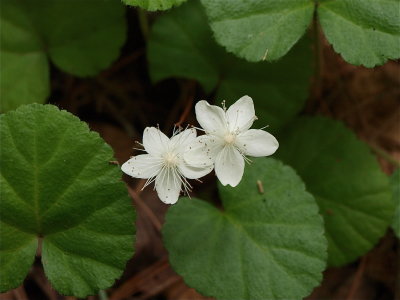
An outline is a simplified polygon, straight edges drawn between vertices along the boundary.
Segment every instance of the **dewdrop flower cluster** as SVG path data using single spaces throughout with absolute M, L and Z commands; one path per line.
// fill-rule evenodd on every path
M 250 162 L 247 156 L 260 157 L 272 155 L 278 148 L 279 144 L 275 137 L 262 129 L 250 129 L 256 118 L 253 100 L 248 96 L 244 96 L 228 108 L 211 105 L 205 100 L 200 101 L 195 105 L 196 118 L 201 127 L 197 129 L 205 134 L 198 136 L 195 128 L 189 128 L 181 131 L 169 138 L 156 127 L 147 127 L 144 131 L 142 144 L 147 154 L 143 154 L 132 157 L 122 165 L 122 171 L 131 176 L 137 178 L 147 179 L 145 187 L 154 182 L 154 186 L 161 201 L 167 204 L 175 204 L 182 190 L 187 193 L 192 189 L 188 179 L 198 179 L 215 170 L 215 174 L 223 185 L 237 186 L 241 180 L 244 172 L 245 161 Z

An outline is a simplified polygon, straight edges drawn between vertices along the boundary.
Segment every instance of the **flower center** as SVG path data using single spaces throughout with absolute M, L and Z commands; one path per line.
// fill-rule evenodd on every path
M 229 133 L 226 136 L 225 134 L 224 140 L 226 144 L 233 144 L 235 142 L 236 136 L 235 134 Z
M 175 153 L 169 152 L 167 152 L 164 156 L 164 161 L 166 166 L 171 167 L 176 166 L 178 161 L 178 159 Z

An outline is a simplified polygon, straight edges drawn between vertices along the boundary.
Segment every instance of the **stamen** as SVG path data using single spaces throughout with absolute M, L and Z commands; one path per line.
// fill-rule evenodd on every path
M 159 124 L 157 124 L 158 132 L 157 130 L 158 137 L 159 135 L 160 144 L 163 145 L 164 149 L 168 149 L 169 145 L 169 142 L 166 146 L 164 143 L 164 142 L 161 137 L 161 132 L 159 128 Z
M 251 164 L 252 162 L 252 160 L 247 157 L 240 149 L 236 147 L 236 148 L 243 158 L 244 159 L 246 163 Z
M 146 181 L 144 185 L 141 190 L 142 191 L 149 185 L 156 180 L 156 176 L 152 176 L 154 177 L 149 177 Z
M 205 132 L 205 130 L 201 128 L 197 127 L 193 125 L 188 125 L 191 127 L 195 129 L 200 131 Z
M 221 103 L 221 105 L 224 111 L 226 112 L 227 108 L 226 110 L 226 102 L 224 99 Z

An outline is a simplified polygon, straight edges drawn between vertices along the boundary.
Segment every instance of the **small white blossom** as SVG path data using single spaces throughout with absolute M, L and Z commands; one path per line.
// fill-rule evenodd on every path
M 121 169 L 125 173 L 136 178 L 148 179 L 144 187 L 155 181 L 155 188 L 161 201 L 168 204 L 173 204 L 177 202 L 182 186 L 185 192 L 189 191 L 191 187 L 186 178 L 191 179 L 196 179 L 204 176 L 212 171 L 212 167 L 203 162 L 202 166 L 196 167 L 189 166 L 183 159 L 183 155 L 188 146 L 196 139 L 196 129 L 187 129 L 174 136 L 170 139 L 158 129 L 154 127 L 147 127 L 144 132 L 143 137 L 143 145 L 144 149 L 149 154 L 144 154 L 133 157 L 123 164 Z
M 244 170 L 244 161 L 247 160 L 246 156 L 260 157 L 272 155 L 278 148 L 279 144 L 275 137 L 264 130 L 258 129 L 250 129 L 253 123 L 256 119 L 253 101 L 249 96 L 244 96 L 226 110 L 218 106 L 211 105 L 206 101 L 203 100 L 198 102 L 195 107 L 197 120 L 204 130 L 206 134 L 198 137 L 194 143 L 190 146 L 190 151 L 185 153 L 185 161 L 191 165 L 199 167 L 208 161 L 207 165 L 215 165 L 215 173 L 223 185 L 237 186 L 242 178 Z

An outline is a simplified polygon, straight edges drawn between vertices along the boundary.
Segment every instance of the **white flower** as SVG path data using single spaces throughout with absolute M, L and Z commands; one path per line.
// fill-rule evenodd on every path
M 199 167 L 207 161 L 211 164 L 215 164 L 215 171 L 218 178 L 223 185 L 228 185 L 234 186 L 238 185 L 243 175 L 244 169 L 244 161 L 247 160 L 246 156 L 250 156 L 259 157 L 272 155 L 278 148 L 279 144 L 275 137 L 263 130 L 249 129 L 256 119 L 253 101 L 249 96 L 244 96 L 226 110 L 218 106 L 211 105 L 206 101 L 203 100 L 198 102 L 195 107 L 197 120 L 204 130 L 206 134 L 198 137 L 194 143 L 190 146 L 190 151 L 185 153 L 185 161 L 191 165 Z
M 186 178 L 191 179 L 196 179 L 204 176 L 212 171 L 212 167 L 203 162 L 202 166 L 196 167 L 189 166 L 183 159 L 183 154 L 185 150 L 196 138 L 196 129 L 187 129 L 174 136 L 170 139 L 158 129 L 154 127 L 147 127 L 144 132 L 143 137 L 143 145 L 148 154 L 144 154 L 133 157 L 123 164 L 121 170 L 132 177 L 148 179 L 144 187 L 155 181 L 155 188 L 161 201 L 168 204 L 173 204 L 177 202 L 182 186 L 187 193 L 191 187 Z

